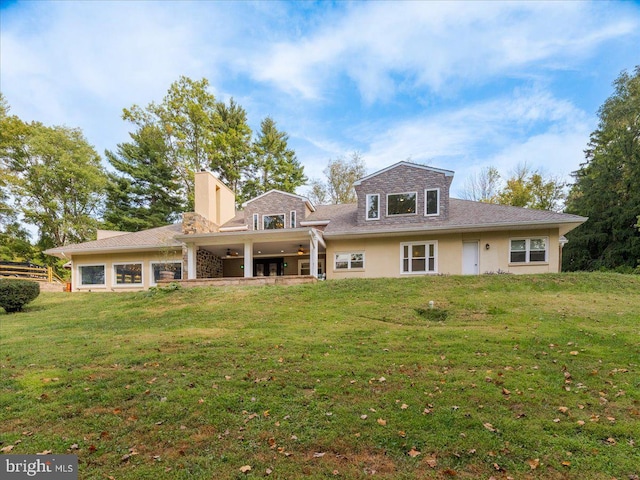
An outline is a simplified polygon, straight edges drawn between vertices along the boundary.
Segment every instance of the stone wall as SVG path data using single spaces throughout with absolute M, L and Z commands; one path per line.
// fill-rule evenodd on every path
M 201 215 L 194 212 L 183 213 L 182 220 L 182 234 L 194 234 L 211 233 L 219 231 L 218 225 L 210 221 Z
M 223 278 L 223 262 L 221 258 L 206 250 L 199 249 L 197 252 L 196 265 L 196 279 L 217 278 Z
M 358 200 L 357 221 L 359 225 L 407 225 L 419 223 L 424 225 L 441 223 L 449 217 L 449 190 L 453 178 L 435 170 L 428 170 L 421 166 L 400 165 L 396 167 L 365 180 L 355 187 Z M 399 215 L 387 216 L 387 194 L 409 193 L 407 192 L 417 192 L 416 207 L 416 213 L 411 215 Z M 439 216 L 425 216 L 425 189 L 439 189 Z M 366 194 L 379 194 L 379 205 L 380 219 L 366 221 Z
M 253 215 L 258 213 L 258 230 L 263 229 L 263 215 L 284 215 L 284 222 L 285 228 L 292 228 L 291 221 L 291 212 L 296 211 L 296 227 L 300 227 L 300 222 L 305 219 L 306 208 L 304 199 L 296 195 L 279 192 L 271 192 L 267 194 L 250 201 L 245 206 L 244 212 L 245 218 L 245 222 L 248 226 L 249 230 L 254 230 Z

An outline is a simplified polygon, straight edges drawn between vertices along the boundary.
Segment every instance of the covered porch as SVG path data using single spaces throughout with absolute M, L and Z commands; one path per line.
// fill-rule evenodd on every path
M 259 283 L 257 279 L 270 279 L 269 284 L 278 277 L 281 283 L 285 279 L 301 279 L 307 277 L 313 281 L 325 277 L 326 245 L 322 237 L 322 232 L 314 228 L 296 228 L 253 231 L 216 232 L 215 234 L 189 234 L 176 237 L 185 244 L 183 263 L 185 274 L 182 281 L 186 284 L 192 284 L 196 281 L 214 279 L 218 283 L 235 279 L 256 279 L 247 283 Z

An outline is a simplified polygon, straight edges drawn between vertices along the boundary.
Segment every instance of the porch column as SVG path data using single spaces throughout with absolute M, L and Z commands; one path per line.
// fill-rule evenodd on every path
M 317 278 L 318 276 L 318 241 L 316 236 L 311 232 L 310 243 L 310 271 L 311 275 Z
M 252 241 L 246 240 L 244 245 L 244 277 L 247 278 L 253 277 L 253 246 Z
M 192 279 L 196 279 L 197 265 L 197 257 L 196 253 L 198 248 L 193 244 L 187 244 L 187 265 L 188 263 L 187 279 L 191 280 Z

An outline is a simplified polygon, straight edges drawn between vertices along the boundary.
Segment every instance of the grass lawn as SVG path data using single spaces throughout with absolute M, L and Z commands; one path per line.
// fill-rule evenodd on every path
M 595 273 L 534 276 L 427 277 L 323 282 L 302 286 L 193 289 L 151 293 L 85 294 L 42 293 L 22 314 L 0 314 L 0 449 L 6 453 L 74 453 L 79 457 L 81 479 L 312 478 L 427 478 L 638 479 L 640 465 L 640 276 Z

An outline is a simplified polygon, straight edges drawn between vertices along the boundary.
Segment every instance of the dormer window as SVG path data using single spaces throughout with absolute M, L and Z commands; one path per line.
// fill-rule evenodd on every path
M 276 229 L 285 229 L 285 214 L 278 214 L 276 215 L 263 215 L 263 230 Z
M 416 214 L 417 192 L 412 192 L 408 193 L 387 194 L 387 216 L 402 215 L 409 215 Z
M 366 220 L 380 220 L 379 205 L 379 194 L 368 194 L 366 197 Z
M 435 216 L 439 215 L 439 189 L 427 189 L 425 192 L 425 216 Z

